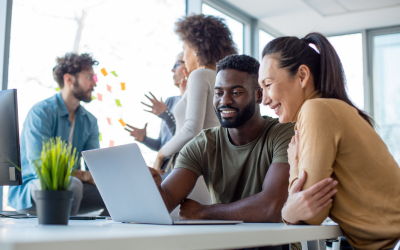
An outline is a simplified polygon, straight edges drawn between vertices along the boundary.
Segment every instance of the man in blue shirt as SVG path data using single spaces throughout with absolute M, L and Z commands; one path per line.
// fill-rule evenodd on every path
M 91 94 L 96 84 L 94 80 L 94 74 L 92 66 L 99 64 L 88 54 L 79 55 L 72 53 L 67 53 L 64 57 L 56 58 L 57 64 L 53 69 L 53 77 L 58 84 L 61 90 L 59 93 L 34 105 L 29 112 L 24 123 L 21 135 L 20 147 L 21 151 L 21 160 L 23 184 L 20 186 L 13 186 L 9 188 L 9 204 L 19 212 L 36 213 L 35 191 L 41 189 L 40 181 L 33 165 L 33 161 L 40 153 L 43 141 L 53 137 L 61 137 L 61 139 L 76 147 L 79 156 L 82 151 L 99 148 L 99 132 L 96 118 L 84 108 L 80 105 L 80 101 L 91 102 Z M 72 205 L 71 214 L 85 213 L 105 208 L 104 214 L 108 214 L 97 188 L 89 171 L 76 170 L 76 174 L 73 178 L 69 189 L 74 192 L 74 199 Z

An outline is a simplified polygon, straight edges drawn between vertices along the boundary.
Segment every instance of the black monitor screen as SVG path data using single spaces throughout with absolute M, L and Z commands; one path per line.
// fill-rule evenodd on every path
M 17 90 L 6 90 L 0 91 L 0 185 L 21 185 L 22 183 L 21 173 L 9 161 L 11 161 L 21 169 L 20 151 L 19 142 L 19 129 L 18 120 L 17 97 Z

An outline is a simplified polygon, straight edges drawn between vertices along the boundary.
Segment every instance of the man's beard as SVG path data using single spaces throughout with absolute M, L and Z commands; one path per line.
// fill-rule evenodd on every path
M 246 123 L 246 122 L 252 118 L 255 112 L 255 99 L 253 96 L 253 98 L 248 105 L 241 110 L 228 106 L 222 106 L 217 108 L 219 109 L 215 109 L 215 111 L 222 127 L 227 128 L 237 128 L 241 126 Z M 229 121 L 222 118 L 221 115 L 220 109 L 231 109 L 236 110 L 236 117 L 234 121 Z
M 76 78 L 75 81 L 73 85 L 72 92 L 75 98 L 76 98 L 81 101 L 88 103 L 91 102 L 92 98 L 90 93 L 89 97 L 87 94 L 89 92 L 91 93 L 91 91 L 85 91 L 79 84 Z

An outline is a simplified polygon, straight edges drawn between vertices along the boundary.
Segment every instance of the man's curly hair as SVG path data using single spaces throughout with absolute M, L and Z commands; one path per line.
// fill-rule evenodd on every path
M 260 88 L 259 84 L 258 83 L 258 73 L 260 65 L 258 61 L 254 58 L 247 55 L 229 55 L 217 63 L 217 73 L 222 70 L 229 69 L 234 69 L 239 71 L 246 72 L 248 75 L 248 83 L 251 85 L 252 89 L 256 90 Z
M 64 88 L 64 74 L 68 73 L 72 75 L 75 75 L 83 70 L 87 70 L 91 69 L 93 65 L 98 65 L 98 61 L 93 59 L 91 54 L 84 53 L 80 55 L 73 53 L 68 53 L 63 57 L 57 57 L 56 59 L 57 65 L 53 69 L 53 77 L 60 87 L 60 88 Z
M 201 15 L 192 15 L 181 18 L 175 24 L 175 33 L 179 35 L 181 40 L 187 42 L 196 52 L 201 66 L 212 64 L 216 64 L 220 60 L 228 55 L 237 54 L 236 46 L 232 39 L 232 36 L 230 31 L 223 19 L 217 17 L 200 14 Z

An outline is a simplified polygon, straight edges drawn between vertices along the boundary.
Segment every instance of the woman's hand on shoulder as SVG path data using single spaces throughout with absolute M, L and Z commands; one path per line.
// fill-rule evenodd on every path
M 301 190 L 305 182 L 307 177 L 306 172 L 303 171 L 300 177 L 290 190 L 288 198 L 286 203 L 282 210 L 282 218 L 287 222 L 291 224 L 298 224 L 302 221 L 308 220 L 314 217 L 318 214 L 324 209 L 331 204 L 332 200 L 332 196 L 338 191 L 336 189 L 332 189 L 339 183 L 331 178 L 326 178 L 315 184 L 306 190 L 302 191 Z

